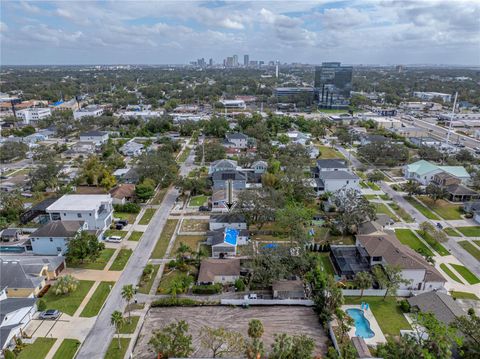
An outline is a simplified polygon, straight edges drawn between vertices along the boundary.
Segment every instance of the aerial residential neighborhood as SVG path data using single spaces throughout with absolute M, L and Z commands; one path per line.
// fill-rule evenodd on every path
M 330 359 L 378 358 L 391 359 L 471 359 L 480 357 L 480 53 L 471 50 L 478 42 L 480 5 L 473 1 L 400 2 L 170 1 L 47 2 L 30 0 L 1 2 L 0 39 L 0 359 L 144 359 L 163 358 Z

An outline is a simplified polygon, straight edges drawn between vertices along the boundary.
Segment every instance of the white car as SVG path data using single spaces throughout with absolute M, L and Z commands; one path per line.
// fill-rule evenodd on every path
M 122 237 L 118 236 L 110 236 L 105 239 L 105 242 L 109 242 L 118 243 L 122 241 Z

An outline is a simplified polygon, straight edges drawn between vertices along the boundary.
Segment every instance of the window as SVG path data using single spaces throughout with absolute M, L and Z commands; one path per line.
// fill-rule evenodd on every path
M 382 261 L 382 257 L 380 256 L 374 256 L 372 259 L 373 261 L 378 262 Z
M 80 218 L 82 218 L 82 214 L 81 213 L 77 213 L 77 217 Z
M 56 247 L 57 251 L 60 252 L 61 252 L 61 247 Z
M 66 213 L 63 213 L 64 216 L 66 216 Z
M 53 240 L 54 239 L 50 238 L 50 242 L 53 242 Z
M 92 216 L 92 213 L 89 213 L 89 216 Z

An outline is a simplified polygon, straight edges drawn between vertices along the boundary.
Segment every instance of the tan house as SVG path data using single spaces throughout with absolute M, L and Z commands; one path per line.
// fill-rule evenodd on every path
M 198 284 L 209 284 L 222 283 L 220 284 L 234 283 L 240 276 L 240 259 L 215 259 L 211 258 L 209 259 L 202 260 L 197 281 Z
M 115 206 L 115 204 L 124 205 L 124 204 L 133 200 L 135 196 L 135 184 L 121 184 L 110 190 L 110 193 L 112 197 L 112 202 Z

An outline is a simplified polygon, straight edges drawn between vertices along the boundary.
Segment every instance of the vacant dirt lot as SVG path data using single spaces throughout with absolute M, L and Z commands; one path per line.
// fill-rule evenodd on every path
M 260 319 L 263 323 L 265 330 L 263 338 L 265 348 L 269 350 L 273 340 L 273 333 L 287 333 L 291 335 L 304 334 L 314 339 L 316 344 L 316 354 L 325 354 L 327 349 L 327 337 L 312 308 L 302 307 L 274 306 L 270 307 L 251 307 L 247 309 L 225 306 L 213 306 L 215 307 L 171 308 L 153 308 L 148 313 L 137 344 L 134 350 L 134 358 L 150 359 L 155 356 L 148 343 L 153 332 L 176 320 L 184 320 L 188 322 L 190 333 L 193 337 L 193 346 L 196 350 L 191 356 L 200 357 L 208 357 L 212 354 L 200 346 L 202 326 L 222 327 L 239 332 L 246 337 L 249 319 Z

